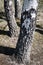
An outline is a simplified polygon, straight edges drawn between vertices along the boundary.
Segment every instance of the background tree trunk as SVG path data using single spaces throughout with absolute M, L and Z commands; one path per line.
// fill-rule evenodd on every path
M 15 4 L 15 17 L 19 19 L 21 19 L 21 12 L 22 8 L 21 1 L 19 0 L 14 0 Z
M 36 17 L 38 4 L 37 0 L 24 0 L 22 12 L 21 21 L 21 26 L 19 39 L 16 47 L 16 52 L 15 57 L 16 57 L 18 62 L 20 63 L 23 62 L 24 64 L 25 65 L 25 64 L 29 65 L 30 59 L 30 55 L 32 43 L 33 35 L 35 28 L 35 22 L 36 24 L 35 20 L 36 22 Z
M 15 30 L 17 30 L 17 26 L 16 21 L 14 16 L 15 14 L 14 13 L 14 9 L 12 0 L 4 0 L 4 5 L 6 16 L 6 18 L 7 20 L 10 33 L 11 38 L 12 37 L 15 36 L 17 31 Z

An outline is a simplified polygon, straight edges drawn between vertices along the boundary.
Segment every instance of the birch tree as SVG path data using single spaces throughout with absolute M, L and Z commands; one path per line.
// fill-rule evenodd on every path
M 25 65 L 27 65 L 25 64 L 29 65 L 30 61 L 30 56 L 32 43 L 33 35 L 35 29 L 36 19 L 37 12 L 38 2 L 37 0 L 24 0 L 22 11 L 21 20 L 21 25 L 20 34 L 16 48 L 16 52 L 15 57 L 16 55 L 17 60 L 20 64 L 23 63 Z
M 14 12 L 15 10 L 14 9 L 12 0 L 4 0 L 4 5 L 6 16 L 7 21 L 10 33 L 11 38 L 12 37 L 15 36 L 17 31 L 15 30 L 17 30 L 17 26 L 15 18 L 15 13 Z
M 38 1 L 36 0 L 24 0 L 22 9 L 21 18 L 21 24 L 20 33 L 18 41 L 16 48 L 16 50 L 15 54 L 13 58 L 15 58 L 14 62 L 15 60 L 16 62 L 17 63 L 13 65 L 29 65 L 30 61 L 30 55 L 32 43 L 33 35 L 35 29 L 36 19 L 37 11 L 38 5 Z M 5 4 L 5 11 L 7 16 L 6 16 L 8 21 L 8 25 L 10 30 L 12 35 L 14 35 L 12 33 L 14 33 L 16 29 L 16 25 L 17 27 L 15 20 L 13 12 L 12 1 L 13 0 L 4 0 Z

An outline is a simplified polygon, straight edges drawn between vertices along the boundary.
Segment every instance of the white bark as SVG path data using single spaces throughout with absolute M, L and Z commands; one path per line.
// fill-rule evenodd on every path
M 36 11 L 38 4 L 37 0 L 24 0 L 23 7 L 22 11 L 24 12 L 26 10 L 31 10 L 29 9 L 34 8 Z
M 21 20 L 21 26 L 20 33 L 20 37 L 18 41 L 18 43 L 16 48 L 17 52 L 16 50 L 16 56 L 18 60 L 20 63 L 23 62 L 24 64 L 24 65 L 29 63 L 30 61 L 30 55 L 32 43 L 33 35 L 33 33 L 35 29 L 36 16 L 38 4 L 37 0 L 24 0 L 22 11 Z M 20 61 L 21 61 L 22 62 L 20 62 Z

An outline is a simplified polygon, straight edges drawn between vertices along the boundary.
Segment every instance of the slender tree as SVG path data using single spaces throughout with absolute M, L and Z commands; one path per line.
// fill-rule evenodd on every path
M 12 37 L 15 36 L 17 31 L 15 30 L 17 30 L 17 26 L 16 22 L 15 17 L 14 9 L 12 0 L 4 0 L 4 5 L 6 16 L 6 18 L 7 20 L 10 33 L 11 38 Z
M 21 19 L 21 11 L 22 9 L 21 0 L 14 0 L 15 4 L 15 17 L 19 19 Z

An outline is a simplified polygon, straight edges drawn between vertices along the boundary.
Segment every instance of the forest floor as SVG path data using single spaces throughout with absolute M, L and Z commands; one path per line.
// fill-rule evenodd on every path
M 6 20 L 5 14 L 0 8 L 0 65 L 12 65 L 14 64 L 9 64 L 9 62 L 8 62 L 10 58 L 9 56 L 13 54 L 14 50 L 14 49 L 16 46 L 17 40 L 16 42 L 17 38 L 16 36 L 14 39 L 9 37 L 8 32 L 8 28 Z M 36 29 L 33 40 L 33 43 L 31 53 L 31 57 L 30 55 L 31 59 L 30 65 L 43 65 L 43 11 L 42 7 L 40 11 L 40 8 L 39 8 L 37 16 Z

